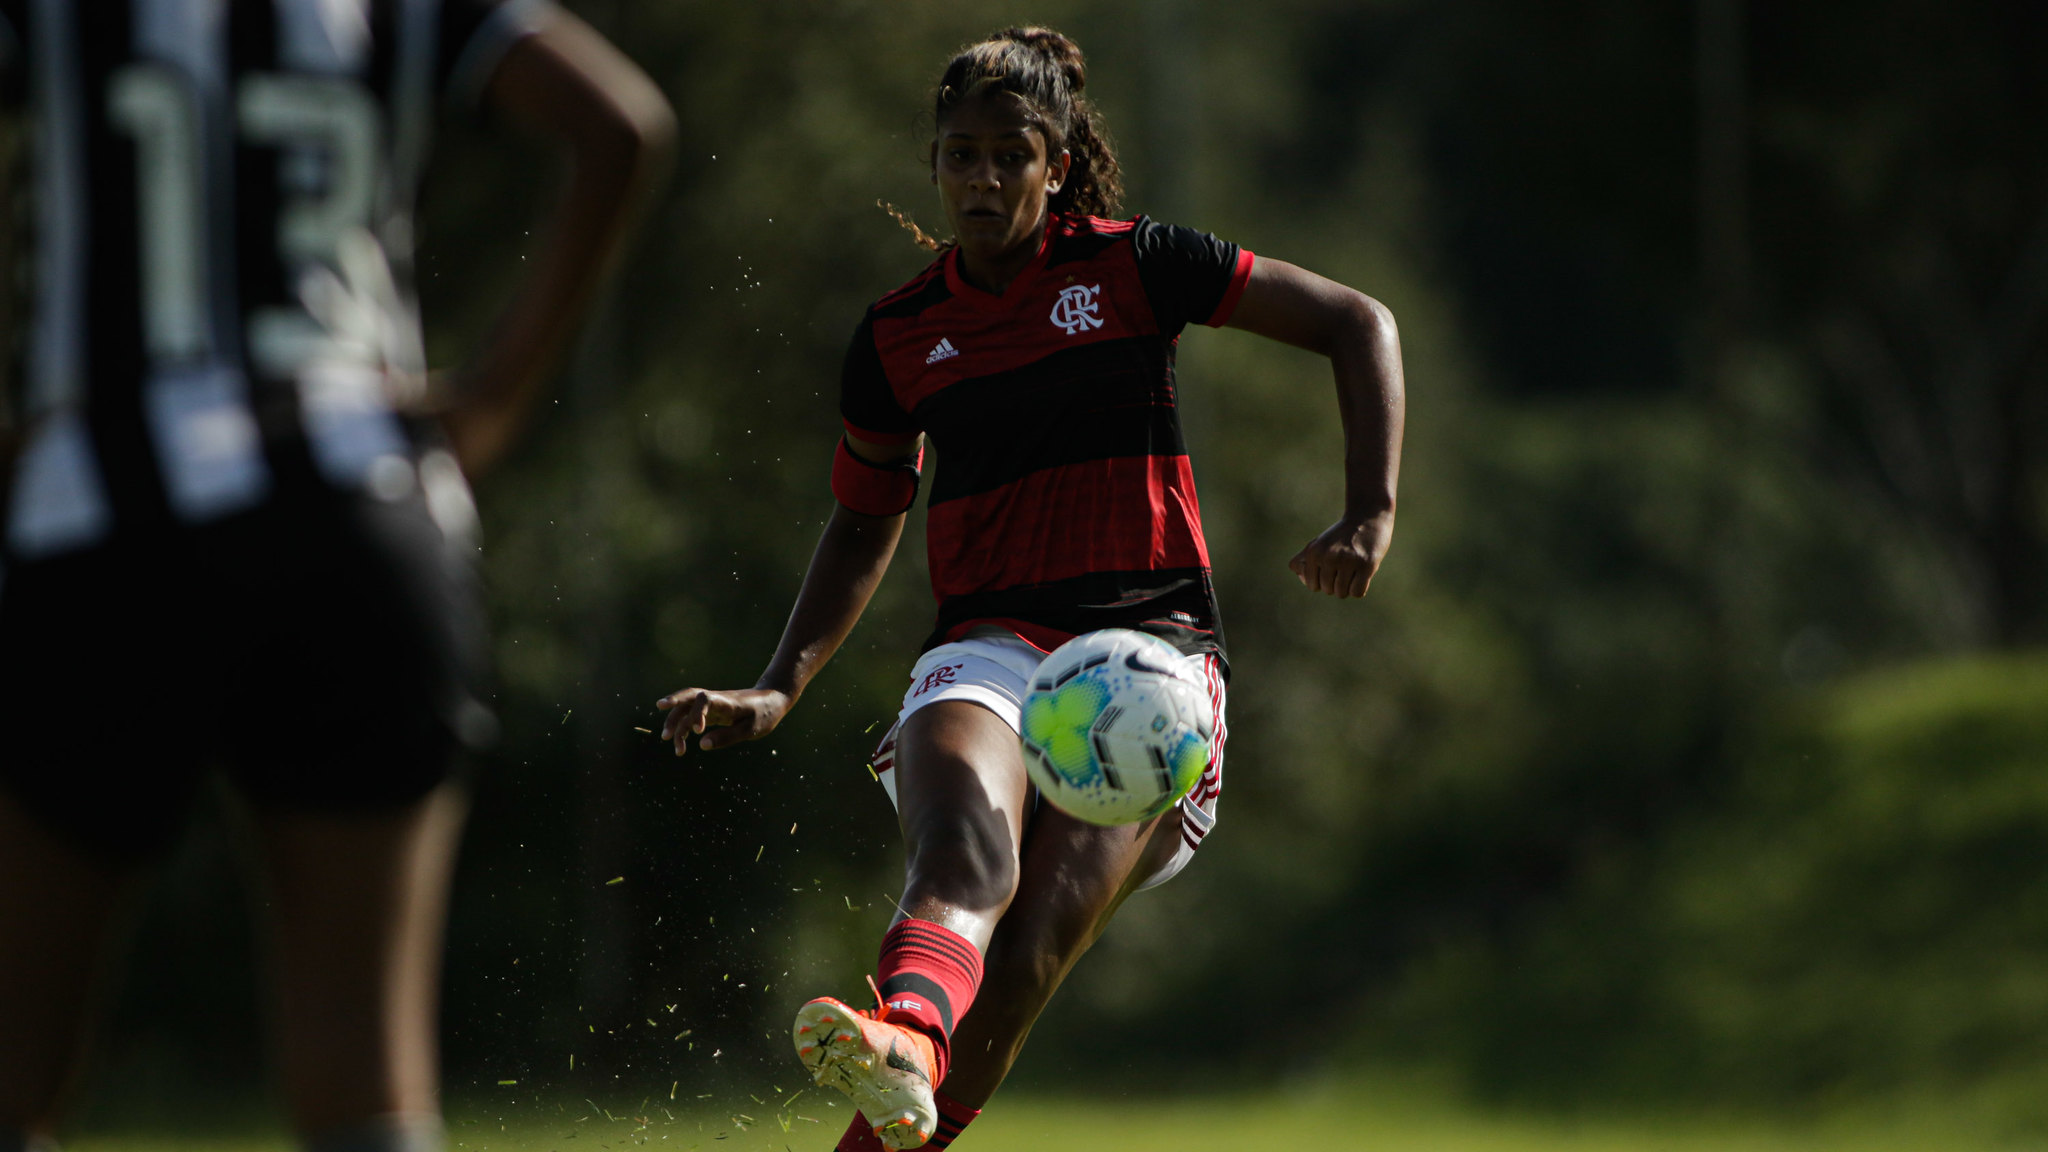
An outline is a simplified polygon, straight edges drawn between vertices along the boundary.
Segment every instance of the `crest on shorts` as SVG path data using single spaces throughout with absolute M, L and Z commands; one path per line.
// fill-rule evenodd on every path
M 1051 321 L 1068 335 L 1102 327 L 1105 321 L 1099 315 L 1100 307 L 1098 299 L 1101 285 L 1085 286 L 1074 284 L 1061 289 L 1050 314 Z

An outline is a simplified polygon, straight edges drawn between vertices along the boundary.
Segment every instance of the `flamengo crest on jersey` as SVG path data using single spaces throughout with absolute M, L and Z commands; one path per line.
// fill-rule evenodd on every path
M 942 338 L 938 344 L 932 349 L 926 359 L 926 364 L 929 365 L 959 355 L 958 351 L 947 338 Z
M 1096 299 L 1101 290 L 1100 284 L 1091 286 L 1072 285 L 1065 288 L 1059 293 L 1050 315 L 1051 322 L 1070 335 L 1082 331 L 1102 328 L 1105 322 L 1100 315 L 1100 306 Z

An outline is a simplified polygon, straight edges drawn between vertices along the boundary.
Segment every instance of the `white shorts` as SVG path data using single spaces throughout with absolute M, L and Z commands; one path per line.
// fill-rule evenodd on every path
M 1046 654 L 1025 640 L 1006 634 L 991 634 L 940 645 L 924 654 L 913 668 L 901 710 L 874 753 L 872 768 L 894 805 L 898 803 L 893 771 L 898 734 L 904 721 L 918 709 L 943 700 L 967 701 L 983 706 L 1020 733 L 1022 708 L 1031 678 Z M 1216 822 L 1216 808 L 1222 787 L 1226 735 L 1225 710 L 1226 690 L 1218 657 L 1208 654 L 1183 657 L 1207 689 L 1213 708 L 1214 733 L 1209 766 L 1194 788 L 1179 801 L 1181 842 L 1170 861 L 1140 886 L 1141 891 L 1164 883 L 1182 870 Z

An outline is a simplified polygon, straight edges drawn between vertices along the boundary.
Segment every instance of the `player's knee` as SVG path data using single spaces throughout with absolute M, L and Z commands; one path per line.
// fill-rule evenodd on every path
M 987 819 L 951 814 L 922 821 L 910 830 L 909 865 L 912 890 L 977 910 L 994 910 L 1007 906 L 1018 885 L 1017 853 L 1006 823 L 998 816 Z

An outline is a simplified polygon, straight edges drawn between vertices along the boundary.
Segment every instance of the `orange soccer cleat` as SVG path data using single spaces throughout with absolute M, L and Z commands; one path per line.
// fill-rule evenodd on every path
M 931 1039 L 915 1030 L 886 1022 L 886 1005 L 873 1012 L 853 1008 L 832 997 L 821 997 L 801 1006 L 792 1028 L 797 1054 L 818 1084 L 842 1090 L 874 1126 L 874 1133 L 884 1146 L 893 1150 L 912 1149 L 927 1143 L 937 1126 L 937 1111 L 932 1080 L 935 1056 Z

